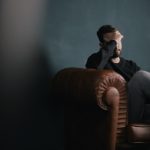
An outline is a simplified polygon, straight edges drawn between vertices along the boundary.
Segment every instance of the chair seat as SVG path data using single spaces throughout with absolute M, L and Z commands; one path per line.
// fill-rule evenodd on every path
M 130 124 L 127 129 L 128 129 L 128 141 L 131 143 L 146 143 L 150 142 L 150 124 Z

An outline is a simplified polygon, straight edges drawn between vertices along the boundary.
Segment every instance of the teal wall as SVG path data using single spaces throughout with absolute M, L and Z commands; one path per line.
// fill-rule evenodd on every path
M 104 24 L 111 24 L 119 28 L 124 35 L 123 46 L 123 51 L 122 56 L 128 59 L 132 59 L 140 66 L 144 69 L 150 71 L 150 63 L 149 59 L 150 51 L 150 21 L 149 17 L 150 13 L 150 0 L 60 0 L 49 0 L 48 18 L 47 20 L 45 44 L 47 49 L 47 54 L 50 66 L 53 73 L 54 74 L 59 70 L 66 67 L 84 67 L 87 57 L 92 53 L 99 49 L 98 44 L 98 40 L 96 36 L 96 32 L 99 27 Z

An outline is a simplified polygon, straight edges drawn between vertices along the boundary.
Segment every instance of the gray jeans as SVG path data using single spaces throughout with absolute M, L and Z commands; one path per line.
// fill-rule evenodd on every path
M 146 120 L 148 119 L 150 122 L 150 114 L 148 114 L 147 109 L 148 111 L 150 108 L 148 109 L 147 106 L 150 106 L 150 105 L 147 104 L 150 104 L 150 73 L 145 71 L 144 71 L 141 70 L 134 74 L 134 75 L 128 83 L 128 109 L 129 107 L 128 113 L 129 123 L 132 123 L 143 122 L 145 116 L 146 116 Z

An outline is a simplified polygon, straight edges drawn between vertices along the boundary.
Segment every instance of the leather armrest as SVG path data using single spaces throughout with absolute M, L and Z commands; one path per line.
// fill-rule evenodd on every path
M 56 100 L 62 100 L 62 98 L 64 98 L 68 105 L 69 104 L 73 102 L 79 102 L 84 104 L 91 103 L 97 104 L 101 109 L 106 110 L 108 111 L 108 115 L 106 116 L 105 120 L 101 120 L 107 122 L 105 125 L 107 126 L 107 130 L 106 136 L 105 134 L 107 145 L 107 149 L 111 150 L 115 150 L 115 144 L 119 141 L 121 136 L 123 137 L 123 132 L 127 122 L 127 105 L 126 82 L 121 75 L 120 75 L 112 70 L 101 70 L 77 68 L 67 68 L 58 72 L 54 77 L 52 83 L 53 94 L 59 99 Z
M 103 70 L 101 71 L 93 69 L 73 68 L 67 68 L 58 72 L 55 76 L 53 80 L 53 91 L 57 96 L 61 95 L 61 97 L 71 97 L 71 101 L 75 100 L 75 101 L 79 100 L 83 102 L 96 102 L 101 109 L 107 110 L 111 103 L 113 102 L 107 101 L 110 99 L 106 99 L 105 96 L 106 93 L 109 88 L 112 87 L 116 88 L 119 92 L 119 95 L 123 97 L 126 93 L 126 83 L 122 76 L 112 70 Z
M 120 100 L 124 98 L 126 98 L 127 95 L 126 90 L 126 82 L 122 76 L 112 70 L 104 70 L 99 72 L 99 78 L 96 82 L 95 84 L 96 91 L 97 103 L 102 109 L 107 110 L 108 110 L 108 109 L 114 102 L 110 101 L 114 99 L 111 99 L 110 97 L 116 96 L 119 94 Z M 109 95 L 107 93 L 107 92 L 110 88 L 114 88 L 112 92 L 110 93 L 109 91 Z M 109 97 L 108 99 L 107 97 L 110 96 Z

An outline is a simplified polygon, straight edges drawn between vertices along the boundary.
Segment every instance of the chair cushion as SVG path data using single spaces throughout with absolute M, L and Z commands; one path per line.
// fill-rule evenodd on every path
M 150 124 L 129 124 L 127 130 L 128 128 L 128 141 L 131 143 L 146 143 L 150 142 Z

